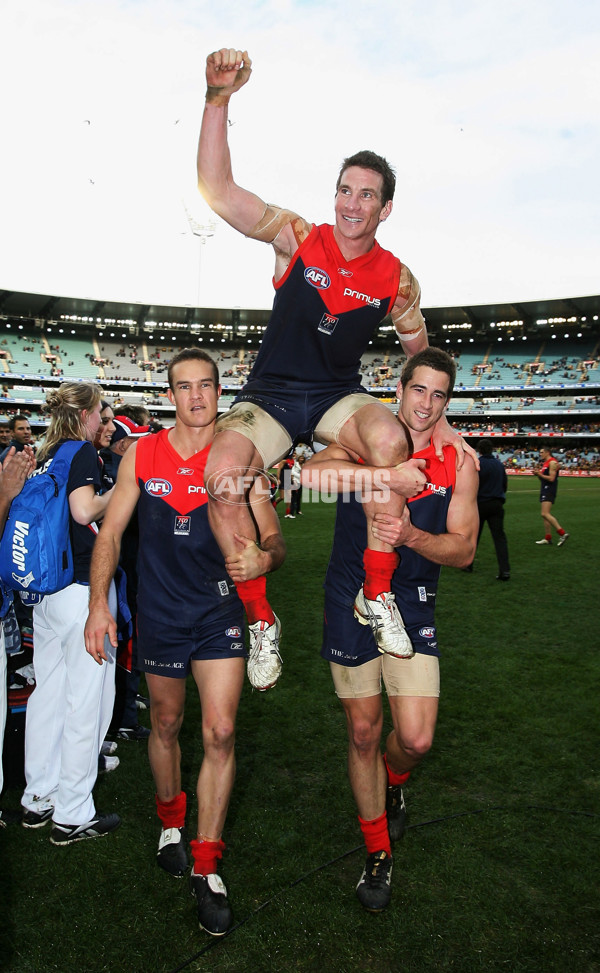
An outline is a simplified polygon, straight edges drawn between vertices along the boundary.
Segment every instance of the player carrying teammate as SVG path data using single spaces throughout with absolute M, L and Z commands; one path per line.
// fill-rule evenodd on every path
M 446 352 L 429 347 L 409 359 L 403 370 L 397 393 L 400 400 L 399 418 L 409 429 L 416 455 L 424 462 L 428 482 L 419 495 L 409 500 L 400 517 L 376 513 L 372 531 L 400 552 L 401 563 L 392 580 L 393 591 L 403 606 L 404 619 L 411 642 L 411 658 L 400 659 L 380 653 L 370 631 L 358 624 L 353 612 L 354 593 L 363 576 L 362 555 L 366 533 L 366 519 L 360 502 L 352 494 L 339 499 L 332 553 L 325 581 L 325 621 L 322 654 L 330 663 L 335 689 L 346 713 L 349 741 L 349 775 L 367 851 L 367 861 L 356 891 L 360 902 L 368 911 L 379 912 L 387 906 L 391 896 L 392 842 L 401 838 L 405 824 L 405 808 L 402 788 L 412 771 L 431 747 L 437 718 L 439 691 L 439 664 L 434 612 L 440 565 L 459 567 L 471 563 L 475 551 L 478 525 L 477 496 L 478 476 L 470 456 L 457 472 L 453 449 L 445 447 L 443 461 L 438 458 L 430 436 L 450 397 L 455 379 L 455 364 Z M 340 445 L 331 445 L 311 458 L 303 469 L 302 480 L 309 487 L 357 489 L 382 471 L 357 463 L 355 457 Z M 381 687 L 382 676 L 388 694 L 393 726 L 386 740 L 384 757 L 380 749 L 383 718 Z
M 94 548 L 90 580 L 90 611 L 85 631 L 87 652 L 102 665 L 104 635 L 116 645 L 116 626 L 107 604 L 107 591 L 118 562 L 121 538 L 134 509 L 139 503 L 138 667 L 146 673 L 152 729 L 147 748 L 156 787 L 156 805 L 162 826 L 157 863 L 171 874 L 182 878 L 189 864 L 184 835 L 186 795 L 182 788 L 178 737 L 183 718 L 187 675 L 191 670 L 201 701 L 204 756 L 197 783 L 197 830 L 191 845 L 193 859 L 192 882 L 201 927 L 214 935 L 223 935 L 233 922 L 225 887 L 216 869 L 225 847 L 222 835 L 235 774 L 235 722 L 244 676 L 244 625 L 242 605 L 230 580 L 242 582 L 279 567 L 284 558 L 284 543 L 267 488 L 261 502 L 249 501 L 260 539 L 260 548 L 251 537 L 236 535 L 236 549 L 225 562 L 208 525 L 204 469 L 213 437 L 220 389 L 217 366 L 202 350 L 192 348 L 176 353 L 169 365 L 169 399 L 176 409 L 175 426 L 133 444 L 121 461 L 114 498 Z
M 391 213 L 396 177 L 385 159 L 367 150 L 344 160 L 336 188 L 334 225 L 317 226 L 286 209 L 267 203 L 234 183 L 227 135 L 229 98 L 249 80 L 252 65 L 247 52 L 223 48 L 207 57 L 207 92 L 198 150 L 198 186 L 213 210 L 239 232 L 274 246 L 276 296 L 270 321 L 248 381 L 229 413 L 220 420 L 206 470 L 210 522 L 219 546 L 226 556 L 233 550 L 235 533 L 249 536 L 252 528 L 248 511 L 231 486 L 230 471 L 268 468 L 287 454 L 295 441 L 337 442 L 364 457 L 373 466 L 394 468 L 408 457 L 405 432 L 386 407 L 366 393 L 359 380 L 360 359 L 380 322 L 390 312 L 404 351 L 409 357 L 429 344 L 420 305 L 420 287 L 408 268 L 375 241 L 377 228 Z M 375 507 L 366 507 L 368 523 L 364 586 L 356 595 L 355 610 L 375 631 L 380 650 L 402 656 L 412 651 L 389 585 L 398 560 L 396 553 L 370 530 Z M 263 580 L 237 589 L 247 611 L 254 640 L 252 653 L 278 644 L 280 626 L 266 599 Z M 395 475 L 387 510 L 399 515 L 406 497 L 420 492 L 426 480 L 420 463 L 412 463 Z M 453 443 L 462 461 L 463 444 L 441 416 L 435 444 Z

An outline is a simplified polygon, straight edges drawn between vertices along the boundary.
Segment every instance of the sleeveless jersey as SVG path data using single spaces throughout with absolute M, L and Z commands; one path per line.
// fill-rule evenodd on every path
M 156 434 L 142 438 L 137 443 L 135 473 L 140 492 L 138 507 L 139 537 L 138 576 L 138 611 L 149 617 L 182 627 L 191 627 L 199 623 L 207 613 L 238 600 L 235 589 L 226 572 L 223 557 L 211 531 L 207 514 L 207 496 L 203 475 L 210 446 L 184 461 L 168 441 L 169 430 L 165 429 Z
M 335 240 L 332 225 L 314 226 L 294 255 L 283 277 L 274 283 L 276 294 L 271 316 L 245 390 L 254 392 L 269 385 L 302 389 L 324 387 L 332 391 L 360 384 L 360 359 L 378 325 L 390 311 L 397 297 L 401 266 L 400 261 L 376 242 L 369 252 L 349 261 L 345 260 Z
M 540 495 L 540 501 L 553 501 L 556 499 L 558 484 L 559 469 L 557 469 L 556 477 L 554 481 L 552 482 L 541 480 Z M 541 474 L 548 475 L 551 462 L 557 462 L 555 458 L 550 456 L 545 462 L 541 470 Z
M 333 546 L 325 580 L 327 596 L 340 605 L 351 608 L 357 593 L 364 581 L 363 553 L 367 545 L 366 517 L 361 503 L 352 495 L 347 503 L 343 498 L 338 499 Z M 392 587 L 406 627 L 433 627 L 436 594 L 441 567 L 407 547 L 399 546 L 398 551 L 401 561 L 392 578 Z M 426 460 L 425 472 L 428 478 L 427 488 L 408 502 L 412 522 L 418 528 L 433 534 L 445 533 L 447 514 L 456 481 L 456 455 L 453 447 L 444 447 L 444 461 L 440 462 L 431 443 L 425 449 L 414 453 L 414 458 Z M 438 655 L 437 643 L 428 643 L 428 654 Z

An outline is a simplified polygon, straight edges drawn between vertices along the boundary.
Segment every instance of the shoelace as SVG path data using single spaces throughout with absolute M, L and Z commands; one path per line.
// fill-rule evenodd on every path
M 383 608 L 391 614 L 394 615 L 395 603 L 395 597 L 393 593 L 389 594 L 384 594 L 382 602 Z
M 375 882 L 387 882 L 386 876 L 384 874 L 380 874 L 380 870 L 385 864 L 387 860 L 387 856 L 384 853 L 374 859 L 372 867 L 368 873 Z
M 263 637 L 266 631 L 266 630 L 259 627 L 258 632 L 259 633 L 255 633 L 255 649 L 257 656 L 261 652 L 263 645 Z
M 257 657 L 260 654 L 263 648 L 263 638 L 267 635 L 269 628 L 273 627 L 273 624 L 265 629 L 259 629 L 257 634 L 255 636 L 255 649 Z M 281 657 L 277 648 L 272 644 L 268 650 L 269 654 L 276 654 L 281 662 Z M 270 635 L 266 640 L 270 642 Z
M 394 617 L 395 598 L 394 594 L 384 594 L 382 600 L 377 604 L 381 606 L 379 613 L 374 609 L 365 601 L 367 611 L 367 615 L 375 629 L 381 628 L 385 623 L 384 613 L 387 611 L 390 616 Z

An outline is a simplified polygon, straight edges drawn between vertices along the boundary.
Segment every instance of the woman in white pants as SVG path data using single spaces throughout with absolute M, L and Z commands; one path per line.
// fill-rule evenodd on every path
M 97 777 L 99 752 L 111 719 L 114 697 L 115 651 L 106 641 L 107 663 L 99 667 L 86 652 L 83 633 L 88 611 L 89 564 L 97 529 L 95 522 L 103 516 L 112 491 L 98 495 L 101 485 L 99 460 L 93 442 L 100 423 L 102 389 L 94 383 L 66 383 L 47 394 L 47 408 L 51 418 L 44 444 L 38 452 L 38 466 L 49 462 L 62 442 L 69 440 L 85 441 L 72 460 L 67 487 L 70 512 L 70 532 L 74 564 L 74 582 L 66 588 L 45 597 L 34 608 L 34 663 L 36 686 L 27 705 L 25 740 L 25 766 L 26 788 L 22 799 L 24 827 L 39 828 L 52 818 L 51 843 L 61 845 L 106 834 L 118 827 L 120 820 L 116 814 L 100 814 L 96 810 L 91 792 Z M 113 589 L 113 607 L 116 611 L 116 600 Z
M 13 447 L 8 453 L 3 463 L 0 463 L 0 540 L 3 532 L 12 501 L 19 493 L 27 477 L 35 467 L 35 459 L 31 446 L 25 445 L 22 451 L 16 453 Z M 4 734 L 7 712 L 7 666 L 3 620 L 6 616 L 12 603 L 12 591 L 7 590 L 0 582 L 0 793 L 2 792 L 4 780 L 3 776 L 2 757 Z M 6 814 L 0 808 L 0 827 L 6 827 Z

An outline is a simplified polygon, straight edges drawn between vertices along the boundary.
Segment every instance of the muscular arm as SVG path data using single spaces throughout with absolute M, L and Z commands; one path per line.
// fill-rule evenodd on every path
M 465 567 L 471 563 L 475 554 L 479 521 L 477 505 L 478 476 L 473 461 L 468 456 L 462 467 L 457 473 L 456 483 L 448 511 L 445 534 L 432 534 L 413 526 L 408 504 L 400 517 L 393 517 L 386 514 L 376 514 L 373 526 L 373 535 L 395 547 L 407 546 L 434 563 L 455 567 Z
M 541 480 L 548 482 L 554 482 L 558 476 L 559 465 L 557 461 L 552 461 L 549 465 L 548 474 L 544 474 L 540 471 L 535 471 L 535 475 Z
M 421 351 L 428 346 L 428 338 L 425 321 L 420 308 L 421 289 L 417 280 L 412 274 L 408 267 L 402 265 L 398 294 L 391 312 L 392 322 L 400 339 L 404 353 L 409 357 Z
M 420 309 L 420 285 L 409 269 L 403 264 L 401 273 L 398 296 L 391 313 L 392 320 L 401 342 L 404 353 L 410 357 L 428 347 L 428 338 L 425 320 Z M 438 458 L 443 459 L 443 445 L 452 445 L 457 454 L 457 468 L 461 469 L 466 454 L 470 455 L 479 470 L 479 460 L 477 454 L 450 425 L 445 416 L 442 416 L 436 426 L 432 437 Z
M 379 493 L 383 502 L 390 491 L 404 497 L 410 497 L 419 494 L 428 480 L 422 469 L 426 461 L 421 459 L 411 460 L 392 468 L 381 468 L 359 464 L 359 456 L 337 444 L 333 444 L 314 454 L 302 467 L 301 481 L 304 486 L 325 493 L 358 493 L 366 499 L 376 499 Z
M 113 501 L 108 508 L 105 518 L 94 545 L 90 569 L 90 600 L 89 613 L 84 632 L 86 651 L 100 664 L 107 658 L 104 649 L 104 641 L 107 633 L 113 646 L 117 645 L 116 622 L 110 612 L 108 604 L 108 595 L 111 582 L 118 565 L 122 535 L 130 519 L 139 498 L 139 490 L 135 477 L 135 459 L 136 447 L 134 443 L 124 456 L 119 467 L 117 483 L 113 489 Z
M 250 495 L 250 504 L 259 539 L 257 544 L 253 539 L 236 534 L 234 535 L 238 549 L 236 553 L 227 557 L 225 562 L 228 573 L 234 582 L 250 580 L 279 569 L 285 558 L 286 550 L 285 542 L 281 533 L 280 522 L 272 503 L 263 496 L 258 496 L 254 486 Z
M 292 255 L 310 230 L 310 225 L 292 212 L 264 202 L 261 198 L 237 185 L 233 176 L 230 151 L 228 143 L 228 104 L 231 96 L 248 82 L 252 63 L 247 52 L 224 48 L 209 55 L 206 68 L 207 88 L 206 101 L 199 139 L 197 159 L 198 188 L 213 211 L 233 227 L 245 235 L 261 241 L 273 244 L 276 255 L 276 279 L 283 273 Z
M 404 353 L 410 357 L 428 347 L 428 338 L 425 321 L 420 308 L 421 285 L 404 264 L 401 271 L 398 296 L 391 312 L 391 318 L 401 342 Z M 464 462 L 465 453 L 470 454 L 478 470 L 479 461 L 476 453 L 449 424 L 445 416 L 442 416 L 436 425 L 432 439 L 438 458 L 443 459 L 443 445 L 452 445 L 457 454 L 457 468 L 460 469 Z

